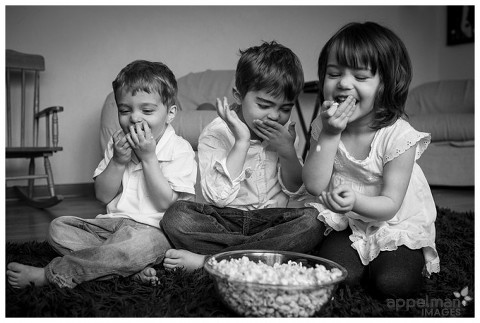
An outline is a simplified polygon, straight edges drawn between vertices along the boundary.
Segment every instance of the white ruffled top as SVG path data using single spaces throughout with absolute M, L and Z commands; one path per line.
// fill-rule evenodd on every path
M 325 207 L 319 202 L 306 204 L 314 207 L 320 211 L 318 219 L 327 225 L 326 236 L 331 230 L 342 231 L 349 225 L 353 232 L 350 236 L 353 248 L 357 251 L 364 266 L 376 258 L 380 251 L 387 251 L 396 250 L 398 246 L 404 245 L 411 249 L 422 249 L 425 257 L 425 265 L 424 272 L 426 276 L 440 271 L 439 259 L 435 243 L 435 230 L 436 208 L 428 183 L 419 165 L 415 162 L 410 181 L 404 200 L 397 214 L 391 219 L 387 221 L 377 221 L 362 216 L 354 212 L 343 214 L 334 213 Z M 350 155 L 341 140 L 336 154 L 331 181 L 330 188 L 339 183 L 350 183 L 355 191 L 370 196 L 375 196 L 380 193 L 383 183 L 383 169 L 386 164 L 416 144 L 415 160 L 419 158 L 430 142 L 430 134 L 417 131 L 405 120 L 400 119 L 392 125 L 381 129 L 377 131 L 371 144 L 369 156 L 363 160 L 358 160 Z M 320 129 L 317 123 L 312 123 L 312 137 L 318 141 Z

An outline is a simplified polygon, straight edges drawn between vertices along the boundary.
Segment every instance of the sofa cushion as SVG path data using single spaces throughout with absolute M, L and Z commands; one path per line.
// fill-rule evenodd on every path
M 177 97 L 181 110 L 188 111 L 198 110 L 197 109 L 201 104 L 209 103 L 215 106 L 216 98 L 222 98 L 226 96 L 229 102 L 233 102 L 233 97 L 232 90 L 234 86 L 235 70 L 206 70 L 206 71 L 195 73 L 190 73 L 177 79 L 178 93 Z
M 189 142 L 194 150 L 197 151 L 198 143 L 198 139 L 204 127 L 210 123 L 214 119 L 218 116 L 217 111 L 207 110 L 202 110 L 188 111 L 184 110 L 182 111 L 178 111 L 176 116 L 172 122 L 172 126 L 173 126 L 177 135 L 181 136 Z
M 460 141 L 473 140 L 475 131 L 474 124 L 474 113 L 431 113 L 433 114 L 413 115 L 407 119 L 416 130 L 430 133 L 433 142 L 444 141 Z
M 443 113 L 474 113 L 474 82 L 471 78 L 466 80 L 445 80 L 426 83 L 420 85 L 412 89 L 409 94 L 406 103 L 406 113 L 411 116 L 415 115 Z
M 417 162 L 426 176 L 429 185 L 454 186 L 475 186 L 475 147 L 471 141 L 468 146 L 459 146 L 446 142 L 438 142 L 436 143 L 431 143 L 422 155 Z

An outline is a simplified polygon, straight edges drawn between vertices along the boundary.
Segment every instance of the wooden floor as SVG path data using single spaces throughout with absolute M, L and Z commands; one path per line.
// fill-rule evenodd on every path
M 76 216 L 84 218 L 93 218 L 98 214 L 105 213 L 105 207 L 92 196 L 78 196 L 68 197 L 59 204 L 51 208 L 42 210 L 33 208 L 25 205 L 21 202 L 13 200 L 7 201 L 5 210 L 6 216 L 6 241 L 15 242 L 22 242 L 31 240 L 44 241 L 48 231 L 49 224 L 54 218 L 67 215 Z M 463 212 L 474 211 L 474 188 L 463 189 L 435 188 L 432 191 L 436 204 L 441 207 L 449 208 L 458 212 Z

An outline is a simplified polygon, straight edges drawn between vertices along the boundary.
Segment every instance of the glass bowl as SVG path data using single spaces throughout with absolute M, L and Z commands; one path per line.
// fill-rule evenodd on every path
M 345 268 L 334 262 L 326 259 L 301 253 L 269 250 L 241 250 L 218 253 L 207 258 L 204 265 L 204 269 L 213 279 L 215 288 L 223 303 L 240 316 L 265 317 L 310 317 L 321 310 L 330 300 L 338 284 L 346 279 L 347 273 Z M 256 263 L 260 261 L 264 264 L 272 267 L 276 264 L 287 264 L 291 261 L 302 267 L 313 268 L 317 265 L 324 266 L 326 270 L 336 270 L 336 276 L 329 281 L 319 282 L 298 283 L 293 284 L 285 281 L 273 283 L 258 282 L 255 277 L 261 277 L 263 273 L 249 277 L 238 277 L 237 272 L 228 273 L 217 264 L 224 260 L 228 262 L 235 258 L 239 261 L 244 257 L 248 257 L 242 261 L 252 261 Z M 274 269 L 264 267 L 263 272 L 270 272 Z

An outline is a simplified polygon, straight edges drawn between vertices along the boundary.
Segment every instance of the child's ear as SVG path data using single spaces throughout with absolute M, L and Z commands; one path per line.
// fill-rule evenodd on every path
M 173 121 L 176 115 L 178 109 L 176 105 L 173 105 L 168 108 L 167 113 L 166 123 L 169 124 Z
M 241 105 L 242 101 L 242 98 L 239 91 L 235 88 L 237 87 L 233 87 L 232 90 L 233 97 L 235 101 L 235 102 L 237 105 Z

